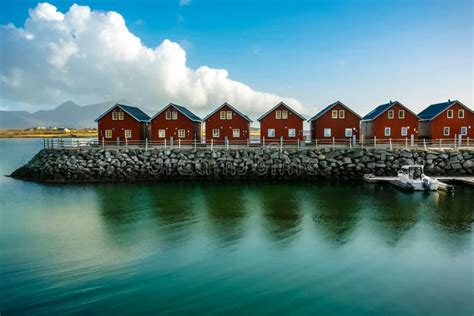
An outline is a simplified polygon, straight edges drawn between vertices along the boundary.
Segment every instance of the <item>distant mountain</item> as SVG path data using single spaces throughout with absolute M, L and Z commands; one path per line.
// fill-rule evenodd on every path
M 127 103 L 126 100 L 120 100 L 118 101 L 111 101 L 89 105 L 81 106 L 72 101 L 66 101 L 55 108 L 51 110 L 40 110 L 32 113 L 25 111 L 0 111 L 0 129 L 19 128 L 28 128 L 40 126 L 50 126 L 76 128 L 96 127 L 95 119 L 116 103 Z M 148 114 L 154 114 L 155 110 L 141 109 Z

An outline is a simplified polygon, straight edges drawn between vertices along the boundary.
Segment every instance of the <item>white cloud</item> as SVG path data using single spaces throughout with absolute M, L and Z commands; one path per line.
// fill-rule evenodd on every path
M 190 4 L 191 2 L 191 0 L 179 0 L 179 5 L 182 6 L 186 6 Z
M 133 103 L 140 103 L 145 107 L 157 109 L 170 102 L 176 102 L 190 107 L 200 114 L 204 114 L 226 100 L 249 114 L 256 115 L 265 111 L 281 100 L 287 102 L 301 112 L 304 108 L 297 99 L 286 99 L 270 93 L 258 92 L 243 83 L 230 79 L 227 70 L 202 66 L 194 70 L 187 66 L 186 53 L 181 45 L 166 39 L 155 48 L 144 46 L 140 39 L 129 31 L 122 16 L 115 12 L 92 11 L 88 6 L 72 5 L 68 12 L 63 14 L 50 4 L 41 3 L 29 11 L 30 17 L 26 20 L 24 28 L 17 28 L 12 25 L 0 26 L 0 40 L 2 44 L 0 63 L 0 93 L 7 104 L 30 104 L 33 108 L 56 104 L 66 99 L 71 99 L 83 103 L 91 101 L 118 99 L 126 99 Z

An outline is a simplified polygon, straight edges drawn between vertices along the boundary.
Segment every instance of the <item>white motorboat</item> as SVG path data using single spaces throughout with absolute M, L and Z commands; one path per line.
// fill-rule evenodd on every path
M 402 185 L 410 187 L 414 190 L 419 191 L 434 191 L 438 190 L 438 186 L 439 184 L 437 180 L 433 178 L 429 177 L 424 174 L 422 165 L 407 165 L 402 167 L 398 172 L 398 180 Z

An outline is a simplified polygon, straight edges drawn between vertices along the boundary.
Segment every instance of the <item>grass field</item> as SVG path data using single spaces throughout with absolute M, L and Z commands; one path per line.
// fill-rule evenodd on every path
M 84 138 L 93 137 L 97 137 L 97 129 L 70 129 L 66 132 L 67 131 L 55 130 L 47 130 L 25 129 L 0 129 L 0 138 L 64 138 L 77 137 Z

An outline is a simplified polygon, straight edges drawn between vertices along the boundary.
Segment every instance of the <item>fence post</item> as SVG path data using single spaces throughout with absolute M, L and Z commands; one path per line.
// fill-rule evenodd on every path
M 408 139 L 409 138 L 405 137 L 405 149 L 408 149 Z
M 352 140 L 354 148 L 355 147 L 357 143 L 357 139 L 356 135 L 353 135 Z
M 103 136 L 102 139 L 102 149 L 105 149 L 105 140 Z
M 250 140 L 248 137 L 247 142 L 247 148 L 249 148 Z
M 462 135 L 460 135 L 462 134 L 458 135 L 458 147 L 462 147 Z
M 456 149 L 456 144 L 457 134 L 455 134 L 454 139 L 454 149 Z
M 427 149 L 426 144 L 426 140 L 427 139 L 423 138 L 423 147 L 426 152 Z
M 374 149 L 375 149 L 377 145 L 377 140 L 375 135 L 374 137 Z
M 181 138 L 178 138 L 178 148 L 181 149 Z
M 145 138 L 145 151 L 148 151 L 148 138 Z
M 469 140 L 470 140 L 468 136 L 467 139 L 466 146 L 469 147 Z
M 211 151 L 213 151 L 213 139 L 211 139 Z
M 389 146 L 390 150 L 393 150 L 392 143 L 392 141 L 390 137 L 389 140 Z
M 128 139 L 129 138 L 125 137 L 125 146 L 127 150 L 128 148 Z
M 282 152 L 283 144 L 283 138 L 284 137 L 280 136 L 280 152 Z
M 335 137 L 332 137 L 332 145 L 334 151 L 335 148 Z
M 167 146 L 166 142 L 166 138 L 164 138 L 164 148 L 166 151 Z
M 195 137 L 194 139 L 194 150 L 196 150 L 197 146 L 197 141 Z
M 227 136 L 225 136 L 224 140 L 226 150 L 227 149 L 229 149 L 229 144 Z
M 439 148 L 441 151 L 442 147 L 442 140 L 440 137 L 439 142 Z
M 298 138 L 297 143 L 297 149 L 299 152 L 300 148 L 300 141 Z
M 263 135 L 262 140 L 262 147 L 266 146 L 265 145 L 265 138 Z
M 317 150 L 318 146 L 318 140 L 319 139 L 315 138 L 315 147 Z
M 349 148 L 352 149 L 352 140 L 353 139 L 349 138 Z

